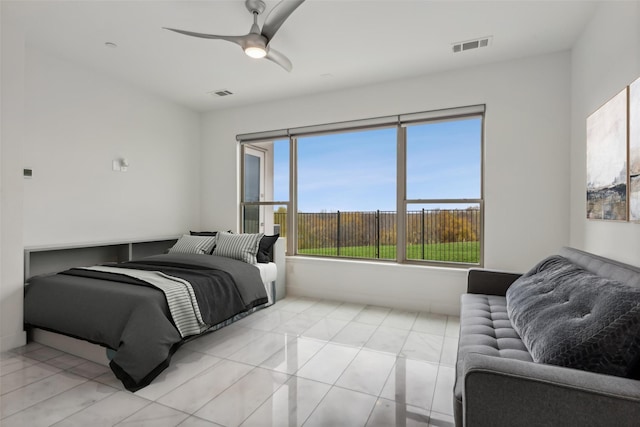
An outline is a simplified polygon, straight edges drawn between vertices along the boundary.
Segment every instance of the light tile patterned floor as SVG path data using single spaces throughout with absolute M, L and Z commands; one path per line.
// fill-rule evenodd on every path
M 306 298 L 287 298 L 226 328 L 199 338 L 185 345 L 174 355 L 171 365 L 150 385 L 135 393 L 126 391 L 108 368 L 36 343 L 2 354 L 0 358 L 0 424 L 4 427 L 21 426 L 239 426 L 425 426 L 452 427 L 452 392 L 459 320 L 455 317 Z

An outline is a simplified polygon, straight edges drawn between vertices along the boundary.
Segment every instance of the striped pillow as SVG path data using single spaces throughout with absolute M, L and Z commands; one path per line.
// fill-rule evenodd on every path
M 216 236 L 199 236 L 183 235 L 169 251 L 169 253 L 179 253 L 202 254 L 210 254 L 216 243 Z
M 257 264 L 256 256 L 258 251 L 259 243 L 263 236 L 263 233 L 249 234 L 233 234 L 225 232 L 219 232 L 216 238 L 217 240 L 215 249 L 213 255 L 231 258 L 243 261 L 250 264 Z

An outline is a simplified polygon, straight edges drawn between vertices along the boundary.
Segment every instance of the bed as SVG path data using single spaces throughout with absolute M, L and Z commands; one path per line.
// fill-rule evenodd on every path
M 31 278 L 25 288 L 24 319 L 26 328 L 36 328 L 87 341 L 107 348 L 110 356 L 109 366 L 128 391 L 135 391 L 147 385 L 169 365 L 173 353 L 186 341 L 229 324 L 276 301 L 274 282 L 278 272 L 274 263 L 250 263 L 230 257 L 196 253 L 171 253 L 149 256 L 133 261 L 69 269 L 56 274 Z

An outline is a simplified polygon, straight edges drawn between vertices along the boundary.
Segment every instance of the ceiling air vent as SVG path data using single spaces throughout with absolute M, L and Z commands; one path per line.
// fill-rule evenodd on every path
M 477 39 L 460 42 L 454 43 L 452 47 L 453 52 L 456 53 L 488 46 L 490 43 L 492 37 L 490 36 L 488 37 L 484 37 Z
M 230 95 L 234 94 L 231 91 L 223 89 L 224 90 L 216 90 L 209 92 L 210 95 L 215 96 L 219 96 L 221 97 Z

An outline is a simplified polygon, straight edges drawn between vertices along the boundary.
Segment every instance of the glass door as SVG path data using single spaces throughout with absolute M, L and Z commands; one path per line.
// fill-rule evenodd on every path
M 244 202 L 260 202 L 264 201 L 265 193 L 264 171 L 265 153 L 262 151 L 247 147 L 245 148 L 244 163 Z M 243 230 L 248 233 L 253 233 L 264 232 L 264 210 L 262 206 L 256 205 L 245 205 L 244 210 L 244 219 Z

